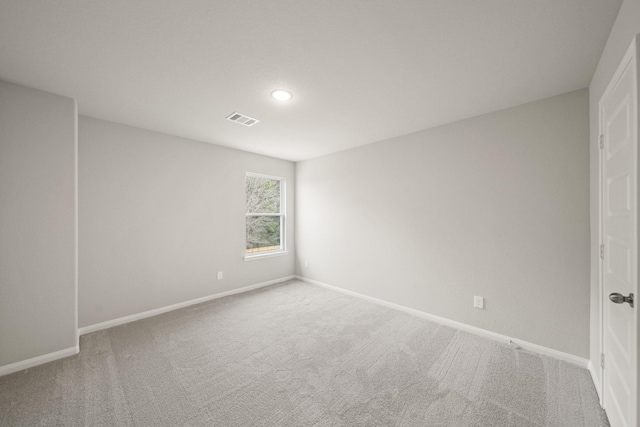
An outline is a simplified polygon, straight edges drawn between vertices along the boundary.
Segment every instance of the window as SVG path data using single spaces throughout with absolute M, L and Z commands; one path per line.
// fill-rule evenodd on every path
M 284 227 L 285 221 L 284 210 L 285 178 L 275 177 L 251 173 L 246 173 L 246 258 L 255 257 L 284 251 Z

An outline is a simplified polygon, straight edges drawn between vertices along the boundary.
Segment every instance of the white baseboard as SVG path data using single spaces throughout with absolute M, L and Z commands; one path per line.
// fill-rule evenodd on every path
M 77 344 L 76 346 L 50 353 L 21 361 L 6 365 L 0 366 L 0 376 L 6 375 L 43 364 L 74 355 L 79 353 L 79 347 Z
M 594 366 L 590 360 L 588 363 L 588 370 L 591 376 L 592 382 L 593 382 L 601 405 L 602 405 L 602 399 L 601 386 L 599 377 L 596 373 L 594 367 Z
M 288 276 L 276 279 L 228 291 L 218 293 L 159 308 L 127 316 L 79 328 L 79 334 L 82 335 L 135 321 L 193 305 L 224 297 L 249 291 L 268 286 L 295 278 L 295 276 Z
M 513 343 L 520 348 L 568 362 L 586 369 L 588 368 L 589 360 L 570 354 L 528 342 L 513 338 L 497 333 L 456 321 L 431 314 L 415 309 L 369 296 L 330 285 L 311 279 L 300 276 L 294 276 L 299 280 L 361 299 L 387 307 L 408 313 L 412 315 L 442 324 L 467 332 L 501 342 L 506 344 Z

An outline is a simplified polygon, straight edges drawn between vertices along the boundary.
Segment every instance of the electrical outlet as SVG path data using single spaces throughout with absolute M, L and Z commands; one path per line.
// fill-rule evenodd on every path
M 484 309 L 484 298 L 480 296 L 474 296 L 474 306 L 475 308 Z
M 305 268 L 309 268 L 309 261 L 307 260 L 305 260 Z
M 223 272 L 221 271 L 220 270 L 217 274 L 217 278 L 218 280 L 222 280 L 223 278 Z

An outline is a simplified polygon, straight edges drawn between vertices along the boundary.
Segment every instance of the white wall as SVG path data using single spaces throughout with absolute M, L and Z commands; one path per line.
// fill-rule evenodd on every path
M 588 91 L 582 90 L 296 164 L 296 172 L 296 222 L 297 274 L 322 282 L 586 358 L 589 353 L 589 157 Z M 473 295 L 485 296 L 486 311 L 472 308 Z M 304 260 L 309 260 L 310 268 L 304 268 Z
M 0 81 L 0 367 L 56 352 L 72 349 L 77 345 L 76 274 L 76 205 L 75 188 L 76 142 L 76 105 L 75 100 Z
M 598 213 L 599 189 L 599 151 L 598 147 L 599 131 L 598 104 L 625 53 L 630 45 L 633 37 L 640 33 L 640 0 L 624 0 L 596 70 L 589 88 L 590 100 L 590 182 L 591 242 L 591 287 L 590 358 L 597 383 L 601 377 L 601 371 L 599 362 L 601 349 L 599 299 L 599 279 L 600 275 L 599 248 L 599 217 Z
M 213 294 L 294 274 L 293 235 L 294 225 L 294 163 L 117 124 L 87 117 L 79 116 L 79 247 L 80 254 L 79 325 L 83 327 Z M 245 175 L 247 171 L 286 177 L 289 196 L 287 214 L 287 244 L 289 255 L 245 262 Z M 224 271 L 224 280 L 218 281 L 215 274 Z

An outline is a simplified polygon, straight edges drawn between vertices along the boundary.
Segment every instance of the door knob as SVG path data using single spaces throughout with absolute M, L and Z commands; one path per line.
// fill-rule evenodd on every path
M 611 301 L 617 304 L 628 303 L 629 303 L 631 307 L 634 307 L 634 294 L 630 292 L 629 296 L 623 296 L 622 294 L 618 293 L 611 293 L 609 296 L 610 301 Z

